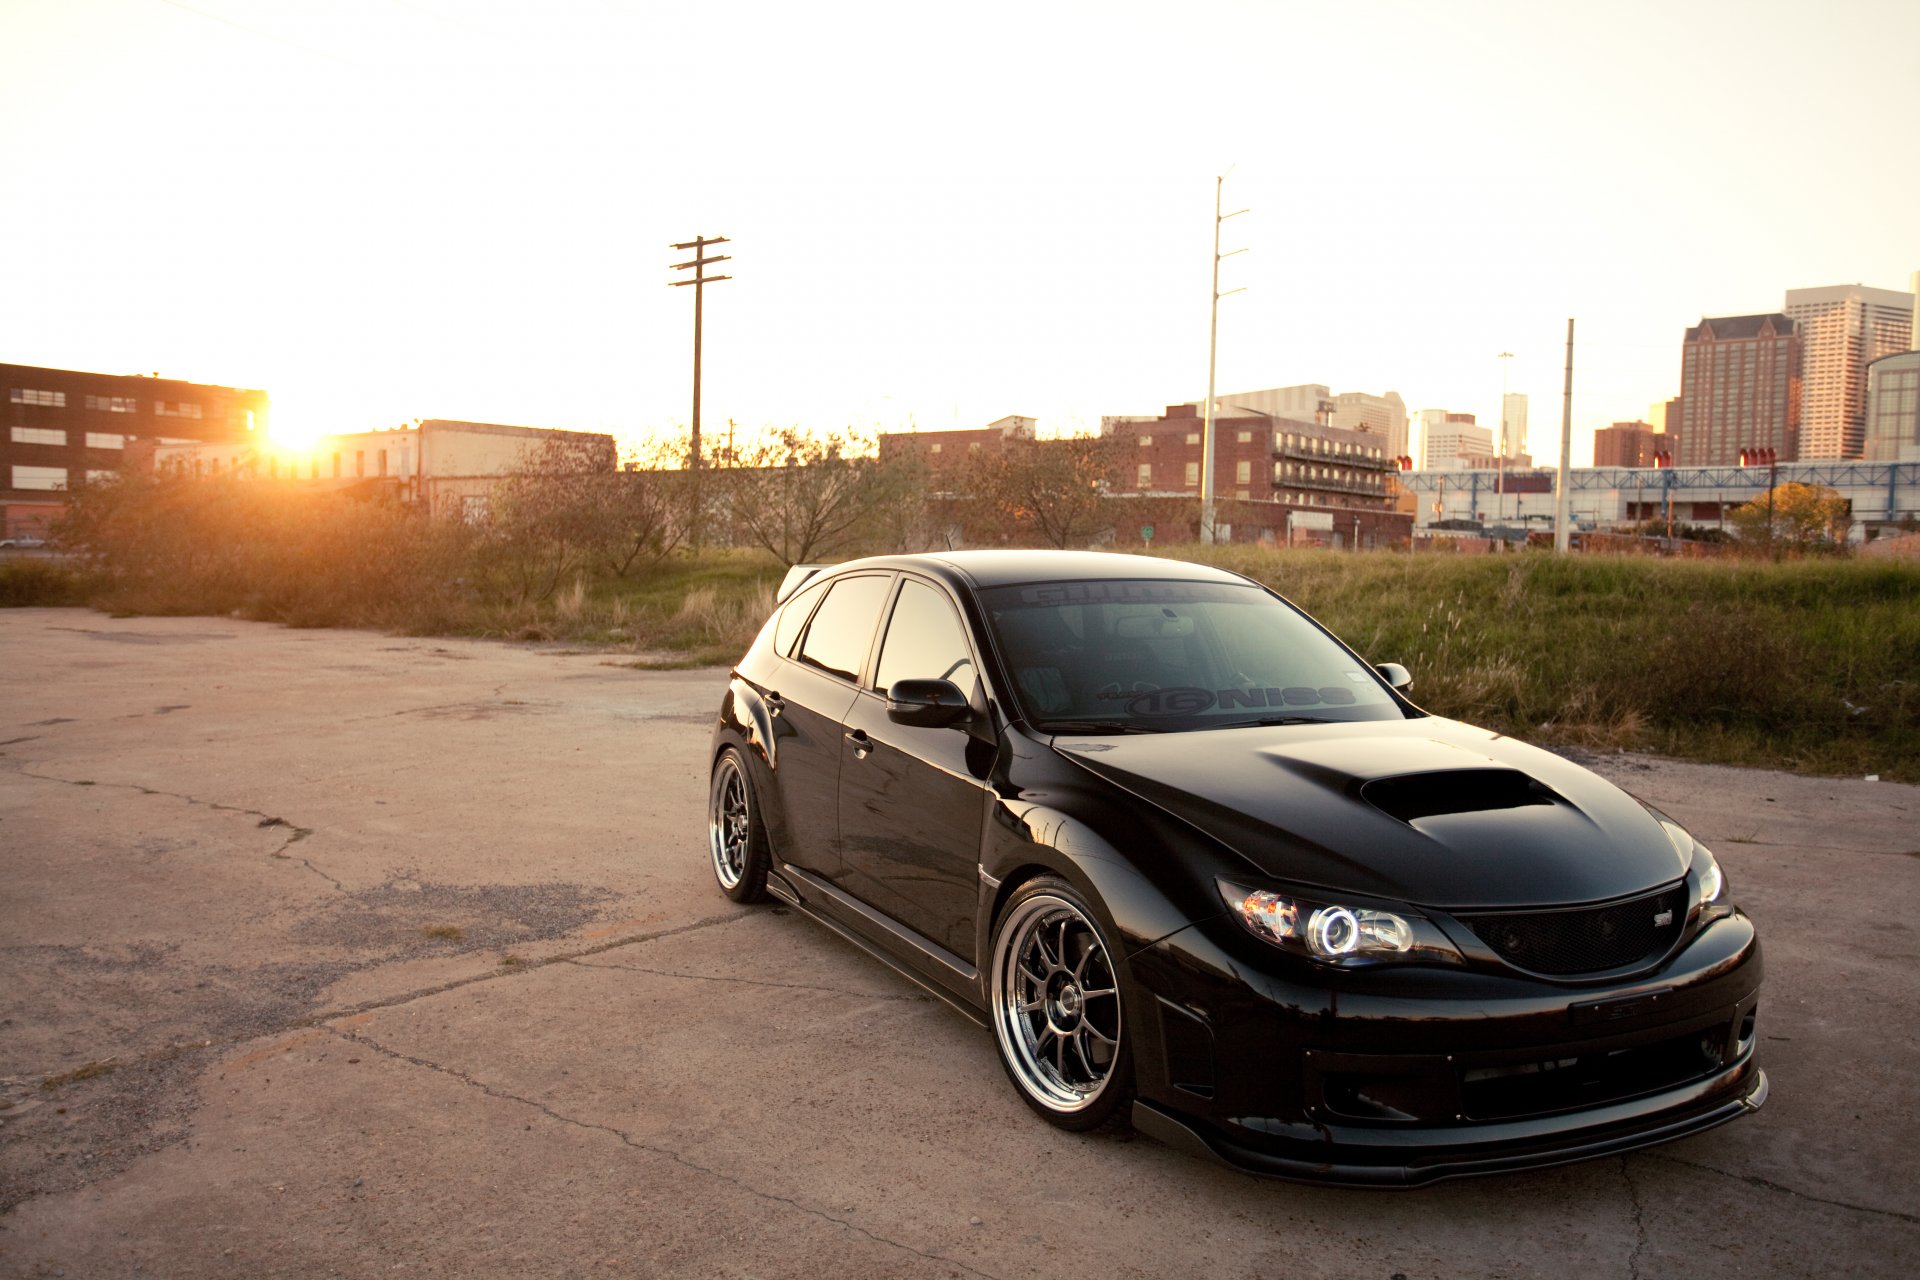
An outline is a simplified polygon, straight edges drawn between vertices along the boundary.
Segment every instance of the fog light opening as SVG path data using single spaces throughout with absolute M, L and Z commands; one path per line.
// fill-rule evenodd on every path
M 1739 1053 L 1743 1055 L 1751 1049 L 1755 1038 L 1757 1018 L 1757 1004 L 1753 1009 L 1748 1011 L 1742 1020 L 1737 1038 Z
M 1699 1049 L 1708 1066 L 1715 1068 L 1724 1065 L 1726 1058 L 1726 1039 L 1724 1029 L 1705 1032 L 1699 1040 Z

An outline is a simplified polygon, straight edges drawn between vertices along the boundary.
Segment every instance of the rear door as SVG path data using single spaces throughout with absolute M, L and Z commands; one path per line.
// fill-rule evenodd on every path
M 893 582 L 891 573 L 853 575 L 833 580 L 791 652 L 765 691 L 775 717 L 774 776 L 782 819 L 774 835 L 780 860 L 830 878 L 839 866 L 838 787 L 845 716 L 857 695 L 881 612 Z

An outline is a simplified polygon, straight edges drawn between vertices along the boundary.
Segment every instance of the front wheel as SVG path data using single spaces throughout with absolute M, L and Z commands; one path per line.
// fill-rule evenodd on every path
M 1115 956 L 1090 903 L 1068 882 L 1048 875 L 1023 884 L 1010 899 L 994 932 L 992 946 L 991 1017 L 1002 1064 L 1024 1100 L 1048 1121 L 1065 1129 L 1085 1132 L 1123 1117 L 1133 1091 L 1132 1067 Z
M 767 900 L 766 880 L 770 864 L 767 839 L 743 756 L 737 748 L 729 746 L 716 759 L 711 777 L 709 815 L 709 843 L 712 868 L 722 892 L 738 903 L 751 903 Z

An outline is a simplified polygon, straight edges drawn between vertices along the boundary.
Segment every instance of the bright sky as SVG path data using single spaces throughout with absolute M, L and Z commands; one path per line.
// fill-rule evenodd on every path
M 0 360 L 264 388 L 290 431 L 361 430 L 425 416 L 644 433 L 682 428 L 689 416 L 692 290 L 668 288 L 674 242 L 725 234 L 732 280 L 707 290 L 703 428 L 974 426 L 1017 412 L 1064 432 L 1204 394 L 1214 177 L 1229 168 L 1225 248 L 1249 248 L 1223 265 L 1219 379 L 1221 392 L 1314 382 L 1497 419 L 1504 349 L 1514 391 L 1528 393 L 1535 455 L 1556 447 L 1567 318 L 1577 318 L 1574 461 L 1590 459 L 1592 431 L 1676 393 L 1683 331 L 1703 316 L 1777 310 L 1785 289 L 1852 282 L 1903 290 L 1920 262 L 1920 174 L 1911 127 L 1920 86 L 1920 5 L 1908 0 L 1610 0 L 1608 4 L 1093 0 L 1089 2 L 620 4 L 619 0 L 0 0 Z

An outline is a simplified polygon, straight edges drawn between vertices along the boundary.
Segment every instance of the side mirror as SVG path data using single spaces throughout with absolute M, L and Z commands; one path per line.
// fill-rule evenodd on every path
M 1411 688 L 1413 681 L 1411 673 L 1401 664 L 1389 662 L 1375 665 L 1375 669 L 1386 681 L 1390 687 L 1403 694 Z
M 973 713 L 966 696 L 952 681 L 941 679 L 909 679 L 896 682 L 887 692 L 887 712 L 890 720 L 900 724 L 919 727 L 946 727 L 962 722 Z

